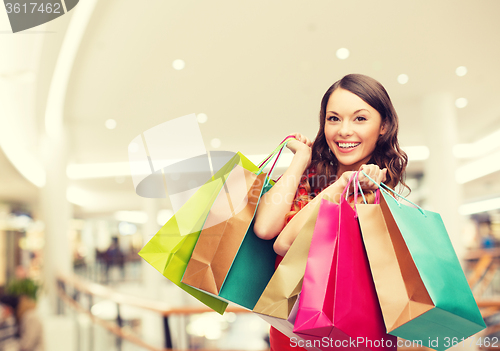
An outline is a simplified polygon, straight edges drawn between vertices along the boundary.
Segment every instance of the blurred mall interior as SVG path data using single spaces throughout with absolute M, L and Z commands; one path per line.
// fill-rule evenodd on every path
M 167 349 L 268 350 L 269 325 L 257 316 L 233 305 L 223 316 L 209 310 L 161 275 L 137 254 L 174 213 L 169 197 L 147 198 L 137 195 L 129 164 L 129 144 L 147 130 L 175 118 L 195 113 L 206 150 L 239 151 L 255 162 L 262 160 L 288 133 L 299 132 L 313 140 L 317 131 L 320 100 L 327 88 L 347 73 L 363 73 L 380 81 L 388 91 L 400 118 L 399 142 L 408 155 L 407 182 L 412 192 L 407 198 L 426 209 L 440 213 L 488 327 L 484 335 L 500 335 L 498 312 L 500 305 L 500 117 L 499 20 L 500 2 L 496 0 L 472 1 L 329 1 L 178 1 L 85 0 L 59 19 L 13 34 L 6 13 L 0 5 L 0 290 L 5 292 L 12 283 L 32 293 L 43 329 L 45 350 L 162 350 Z M 0 310 L 0 350 L 17 350 L 15 320 Z M 283 173 L 293 156 L 288 150 L 279 162 L 276 174 Z M 457 346 L 469 349 L 489 348 L 472 344 Z

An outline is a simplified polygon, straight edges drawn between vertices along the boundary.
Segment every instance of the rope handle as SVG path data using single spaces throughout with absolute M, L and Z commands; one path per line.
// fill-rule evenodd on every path
M 362 192 L 360 183 L 358 178 L 359 174 L 359 171 L 353 173 L 350 178 L 341 195 L 341 199 L 343 198 L 345 193 L 346 199 L 347 202 L 348 198 L 348 193 L 347 191 L 350 187 L 353 182 L 354 182 L 354 204 L 355 218 L 359 217 L 358 216 L 357 208 L 356 207 L 358 195 L 358 187 L 359 187 L 361 195 L 365 204 L 367 203 L 366 199 L 363 192 Z
M 411 204 L 417 208 L 425 217 L 427 217 L 424 210 L 419 206 L 414 203 L 403 196 L 397 193 L 392 189 L 383 183 L 381 182 L 380 184 L 375 181 L 371 178 L 363 171 L 361 171 L 365 177 L 366 177 L 371 181 L 378 186 L 379 189 L 388 195 L 392 195 L 386 190 L 388 190 L 391 192 L 395 195 Z M 400 208 L 402 206 L 401 205 L 398 200 L 391 196 L 391 197 L 396 203 Z
M 258 175 L 262 173 L 264 169 L 273 158 L 275 158 L 274 162 L 270 170 L 266 176 L 266 178 L 271 179 L 272 174 L 284 148 L 288 142 L 290 138 L 296 138 L 293 136 L 287 136 L 278 146 L 264 161 L 260 163 L 259 168 L 259 172 L 256 174 Z
M 286 141 L 291 138 L 296 138 L 292 135 L 289 135 L 281 141 L 278 147 L 272 152 L 260 163 L 258 167 L 261 168 L 277 151 L 277 150 L 281 148 L 281 150 L 284 142 L 286 146 Z
M 357 180 L 357 184 L 361 195 L 362 195 L 364 204 L 368 204 L 367 203 L 365 196 L 358 178 L 359 174 L 360 171 L 358 171 L 356 176 Z M 374 204 L 380 204 L 380 189 L 376 189 L 375 193 L 375 197 Z M 355 195 L 355 202 L 357 205 L 357 199 Z

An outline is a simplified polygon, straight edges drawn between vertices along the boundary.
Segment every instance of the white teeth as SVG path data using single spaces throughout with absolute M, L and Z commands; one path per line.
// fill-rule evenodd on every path
M 361 143 L 338 143 L 339 147 L 343 148 L 347 148 L 354 147 L 360 144 Z

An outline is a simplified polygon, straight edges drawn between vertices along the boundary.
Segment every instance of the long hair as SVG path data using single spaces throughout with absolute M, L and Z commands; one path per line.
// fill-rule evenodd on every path
M 397 114 L 386 90 L 379 82 L 372 78 L 361 74 L 349 74 L 333 84 L 326 92 L 321 101 L 319 117 L 320 126 L 312 147 L 312 158 L 310 168 L 315 168 L 317 174 L 310 178 L 306 176 L 301 177 L 301 183 L 310 195 L 311 188 L 310 179 L 313 183 L 313 187 L 317 187 L 322 190 L 337 179 L 338 161 L 329 148 L 324 133 L 326 117 L 326 109 L 330 96 L 336 89 L 341 88 L 355 94 L 379 112 L 382 120 L 380 124 L 385 126 L 386 131 L 377 141 L 375 149 L 368 164 L 377 164 L 381 169 L 387 168 L 386 180 L 385 184 L 393 189 L 399 184 L 410 190 L 405 181 L 405 170 L 408 162 L 408 158 L 405 152 L 401 150 L 397 137 L 399 126 L 399 122 Z M 309 196 L 299 196 L 294 200 L 293 209 L 286 217 L 289 218 L 313 198 Z

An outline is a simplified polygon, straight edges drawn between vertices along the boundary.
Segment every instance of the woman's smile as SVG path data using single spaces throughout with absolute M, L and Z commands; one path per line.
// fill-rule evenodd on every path
M 337 146 L 340 152 L 347 153 L 351 152 L 358 147 L 361 143 L 359 142 L 338 141 L 337 141 L 335 143 Z

